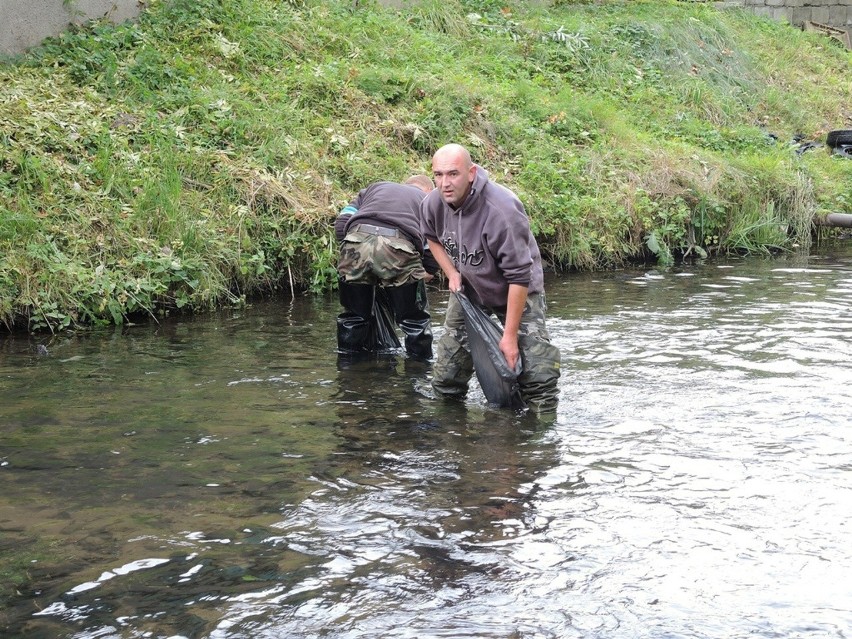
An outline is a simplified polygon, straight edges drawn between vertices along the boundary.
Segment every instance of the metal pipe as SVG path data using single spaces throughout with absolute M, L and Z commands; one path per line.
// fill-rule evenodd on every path
M 852 228 L 852 213 L 831 213 L 823 215 L 818 215 L 814 217 L 813 221 L 816 226 L 843 227 Z

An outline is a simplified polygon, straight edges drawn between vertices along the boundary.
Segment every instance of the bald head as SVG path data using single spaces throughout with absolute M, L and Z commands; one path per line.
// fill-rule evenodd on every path
M 472 160 L 469 152 L 463 145 L 452 143 L 443 146 L 437 150 L 433 157 L 433 164 L 436 159 L 444 161 L 456 161 L 465 168 L 472 166 Z
M 419 188 L 426 193 L 431 192 L 434 188 L 434 184 L 432 180 L 429 176 L 421 174 L 413 175 L 406 179 L 405 184 L 415 186 Z
M 434 180 L 443 200 L 452 207 L 456 208 L 462 204 L 469 194 L 476 172 L 476 168 L 467 149 L 459 144 L 447 144 L 437 150 L 432 159 L 432 169 Z

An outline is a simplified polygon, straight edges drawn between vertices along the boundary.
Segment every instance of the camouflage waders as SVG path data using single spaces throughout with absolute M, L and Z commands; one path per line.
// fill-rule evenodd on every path
M 428 358 L 432 357 L 432 335 L 425 291 L 424 279 L 426 274 L 419 251 L 395 229 L 364 224 L 353 227 L 341 243 L 338 271 L 340 278 L 340 300 L 346 311 L 338 316 L 338 348 L 344 352 L 370 351 L 376 349 L 374 306 L 376 285 L 383 287 L 395 321 L 404 332 L 406 353 L 415 357 Z
M 539 413 L 556 411 L 558 397 L 557 383 L 560 373 L 561 356 L 559 349 L 550 342 L 545 322 L 545 300 L 542 294 L 530 293 L 521 319 L 518 342 L 523 371 L 518 379 L 522 398 L 533 411 Z M 455 294 L 450 294 L 444 326 L 445 330 L 437 342 L 432 385 L 437 394 L 448 397 L 463 397 L 467 391 L 469 381 L 474 373 L 472 357 L 469 350 L 463 312 Z M 501 322 L 505 322 L 505 313 L 495 313 Z

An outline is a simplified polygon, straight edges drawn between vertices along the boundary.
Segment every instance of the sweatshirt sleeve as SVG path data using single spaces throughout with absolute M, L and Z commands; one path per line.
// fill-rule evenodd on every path
M 510 284 L 515 284 L 528 287 L 532 279 L 533 259 L 530 243 L 531 233 L 528 218 L 522 204 L 514 197 L 503 203 L 505 224 L 501 226 L 494 244 L 497 264 L 505 279 Z
M 346 236 L 345 228 L 352 216 L 358 212 L 365 197 L 367 188 L 361 190 L 351 202 L 340 211 L 334 223 L 335 235 L 338 242 L 342 241 Z
M 420 203 L 419 213 L 421 233 L 425 241 L 431 240 L 434 241 L 439 241 L 438 232 L 436 226 L 436 218 L 437 214 L 436 203 L 436 197 L 440 195 L 437 191 L 433 190 Z

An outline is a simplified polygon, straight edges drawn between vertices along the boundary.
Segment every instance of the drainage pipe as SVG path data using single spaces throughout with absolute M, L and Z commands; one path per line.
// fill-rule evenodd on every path
M 852 228 L 852 213 L 830 213 L 828 214 L 815 216 L 813 220 L 814 225 L 818 226 L 841 227 Z

